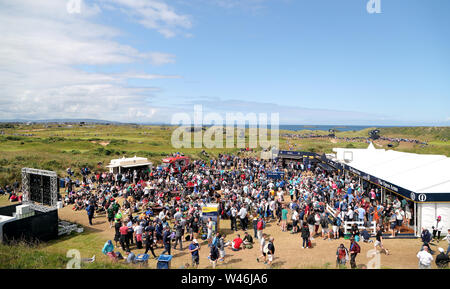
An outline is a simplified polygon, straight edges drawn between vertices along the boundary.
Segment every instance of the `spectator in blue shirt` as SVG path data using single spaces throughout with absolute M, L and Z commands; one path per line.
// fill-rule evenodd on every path
M 189 246 L 189 251 L 191 252 L 192 258 L 192 266 L 198 267 L 199 263 L 199 254 L 200 246 L 195 238 Z

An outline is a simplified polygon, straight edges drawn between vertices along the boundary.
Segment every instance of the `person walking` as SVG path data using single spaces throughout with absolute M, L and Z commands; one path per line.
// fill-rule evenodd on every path
M 200 246 L 195 238 L 194 238 L 188 248 L 191 254 L 192 260 L 192 266 L 198 268 L 199 264 L 199 256 Z
M 257 237 L 260 241 L 263 236 L 264 223 L 264 219 L 263 218 L 259 218 L 259 220 L 257 224 Z
M 94 217 L 95 210 L 95 206 L 91 201 L 88 206 L 86 208 L 87 213 L 89 221 L 89 224 L 92 226 L 93 225 L 92 220 Z
M 171 239 L 170 234 L 171 236 L 170 227 L 168 226 L 166 226 L 163 235 L 163 239 L 164 249 L 162 253 L 161 253 L 162 255 L 166 253 L 168 253 L 168 255 L 171 255 Z
M 124 221 L 122 224 L 122 225 L 119 230 L 120 232 L 120 244 L 122 248 L 123 251 L 128 251 L 129 249 L 129 244 L 127 236 L 128 234 L 128 227 Z
M 431 254 L 429 252 L 428 246 L 424 246 L 422 251 L 418 252 L 417 257 L 419 260 L 419 269 L 431 269 L 431 264 L 433 260 L 433 258 Z
M 285 205 L 282 205 L 281 216 L 281 228 L 282 232 L 286 232 L 287 231 L 287 227 L 288 211 Z
M 219 257 L 220 257 L 219 261 L 222 262 L 224 261 L 225 253 L 225 243 L 224 236 L 220 234 L 218 234 L 218 240 L 217 247 L 219 251 Z
M 146 230 L 145 237 L 145 254 L 147 254 L 149 250 L 152 254 L 155 259 L 157 258 L 154 251 L 154 242 L 155 244 L 154 237 L 154 232 L 150 230 Z
M 267 265 L 271 266 L 274 259 L 275 248 L 274 243 L 274 237 L 271 237 L 267 245 L 267 256 L 268 262 L 267 260 Z
M 348 260 L 348 250 L 349 249 L 345 248 L 344 244 L 340 244 L 340 245 L 337 249 L 336 253 L 337 259 L 336 263 L 336 267 L 339 268 L 345 267 L 346 263 Z
M 299 214 L 297 210 L 293 210 L 292 217 L 291 215 L 292 223 L 292 229 L 291 234 L 296 234 L 298 232 L 298 228 Z
M 264 233 L 262 233 L 262 235 L 260 239 L 259 238 L 260 243 L 260 247 L 261 255 L 256 259 L 258 263 L 260 262 L 260 258 L 263 258 L 265 264 L 267 261 L 267 255 L 265 251 L 266 245 L 266 236 L 268 236 Z
M 175 241 L 174 248 L 175 250 L 179 242 L 180 246 L 180 251 L 184 250 L 183 249 L 182 241 L 183 233 L 183 228 L 182 224 L 178 221 L 176 221 L 175 226 Z
M 350 262 L 352 270 L 357 268 L 356 261 L 357 254 L 361 253 L 360 252 L 360 247 L 358 243 L 356 242 L 354 237 L 351 237 L 350 254 Z
M 376 240 L 374 244 L 374 247 L 376 251 L 378 246 L 379 247 L 380 247 L 382 253 L 384 251 L 386 255 L 389 255 L 389 253 L 388 249 L 384 248 L 382 241 L 383 240 L 382 233 L 383 233 L 380 226 L 378 224 L 377 229 L 376 236 Z
M 218 247 L 213 244 L 210 249 L 210 253 L 208 257 L 212 266 L 212 269 L 215 269 L 217 261 L 219 258 L 219 252 Z

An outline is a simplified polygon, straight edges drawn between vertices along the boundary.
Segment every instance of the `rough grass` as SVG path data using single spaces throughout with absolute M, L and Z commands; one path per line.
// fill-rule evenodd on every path
M 23 167 L 31 167 L 57 171 L 60 176 L 64 176 L 67 167 L 71 167 L 76 172 L 76 177 L 80 177 L 79 172 L 80 167 L 88 166 L 92 170 L 103 170 L 112 158 L 140 156 L 147 157 L 156 165 L 160 163 L 162 158 L 168 154 L 180 151 L 194 159 L 207 159 L 199 153 L 204 149 L 212 158 L 221 153 L 237 153 L 239 149 L 214 148 L 210 149 L 200 148 L 189 148 L 177 149 L 171 146 L 171 137 L 174 127 L 156 126 L 117 125 L 64 126 L 39 124 L 28 126 L 23 124 L 12 127 L 7 125 L 1 128 L 5 135 L 0 135 L 0 187 L 21 179 L 20 172 Z M 417 153 L 450 155 L 450 127 L 407 127 L 405 128 L 384 128 L 380 129 L 382 136 L 412 138 L 430 142 L 428 146 L 399 144 L 395 149 L 401 151 Z M 327 139 L 313 139 L 291 140 L 280 138 L 280 148 L 299 150 L 321 153 L 332 153 L 333 147 L 364 148 L 368 145 L 364 141 L 342 142 L 338 140 L 334 143 Z M 359 131 L 336 132 L 336 137 L 367 137 L 369 132 L 373 127 Z M 282 130 L 280 136 L 286 133 L 301 134 L 312 134 L 327 135 L 328 131 L 320 131 L 304 130 L 295 132 Z M 245 137 L 248 144 L 248 130 Z M 382 148 L 387 148 L 387 144 L 383 144 Z M 99 143 L 110 143 L 105 146 Z M 223 142 L 227 141 L 224 134 Z
M 58 253 L 45 251 L 39 249 L 40 245 L 34 246 L 30 246 L 25 244 L 7 245 L 0 244 L 0 269 L 66 269 L 67 265 L 71 258 L 66 257 L 66 255 Z M 97 260 L 93 263 L 81 263 L 81 269 L 125 269 L 131 267 L 124 264 L 100 261 Z

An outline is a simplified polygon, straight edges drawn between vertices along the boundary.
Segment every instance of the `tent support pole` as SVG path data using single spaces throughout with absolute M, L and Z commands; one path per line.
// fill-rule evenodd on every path
M 414 202 L 414 235 L 417 236 L 417 219 L 418 221 L 417 213 L 417 209 L 416 202 Z

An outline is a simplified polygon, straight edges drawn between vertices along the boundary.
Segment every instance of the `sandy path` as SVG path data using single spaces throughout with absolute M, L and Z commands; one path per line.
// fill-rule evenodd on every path
M 281 232 L 275 221 L 267 225 L 265 232 L 275 238 L 275 245 L 276 251 L 274 263 L 274 268 L 325 268 L 328 262 L 329 268 L 335 268 L 335 257 L 336 249 L 340 243 L 344 243 L 348 249 L 351 242 L 343 239 L 330 241 L 317 238 L 313 241 L 313 249 L 302 249 L 300 235 L 287 232 Z M 381 264 L 382 268 L 417 268 L 417 262 L 416 255 L 420 247 L 420 240 L 416 239 L 411 240 L 407 239 L 387 239 L 384 243 L 387 248 L 391 251 L 391 256 L 381 255 Z M 256 257 L 260 255 L 258 247 L 256 243 L 253 249 L 236 252 L 226 249 L 227 255 L 223 264 L 218 265 L 218 267 L 227 268 L 235 268 L 262 269 L 268 267 L 256 261 Z M 105 215 L 101 215 L 94 218 L 94 225 L 91 227 L 97 231 L 96 235 L 105 240 L 112 239 L 114 235 L 114 228 L 110 228 Z M 74 212 L 70 206 L 59 210 L 59 215 L 61 219 L 68 220 L 79 223 L 89 229 L 87 214 L 83 211 Z M 172 261 L 172 268 L 179 268 L 187 263 L 191 264 L 191 256 L 187 249 L 181 251 L 172 249 L 172 253 L 174 257 Z M 368 263 L 370 259 L 366 255 L 369 250 L 373 249 L 373 244 L 360 243 L 361 247 L 361 253 L 357 258 L 357 264 L 359 265 Z M 200 253 L 200 264 L 199 268 L 211 268 L 207 258 L 209 249 L 203 241 Z M 235 238 L 236 233 L 230 234 L 230 224 L 229 220 L 222 220 L 220 224 L 221 231 L 227 235 L 226 241 L 230 241 Z M 156 268 L 156 260 L 149 260 L 149 268 Z M 138 250 L 131 248 L 136 254 L 145 252 L 143 250 Z M 163 249 L 159 248 L 155 250 L 157 255 L 161 253 Z M 190 243 L 184 242 L 182 247 L 186 248 Z M 247 231 L 253 235 L 253 228 Z M 238 231 L 241 235 L 243 238 L 243 231 Z

